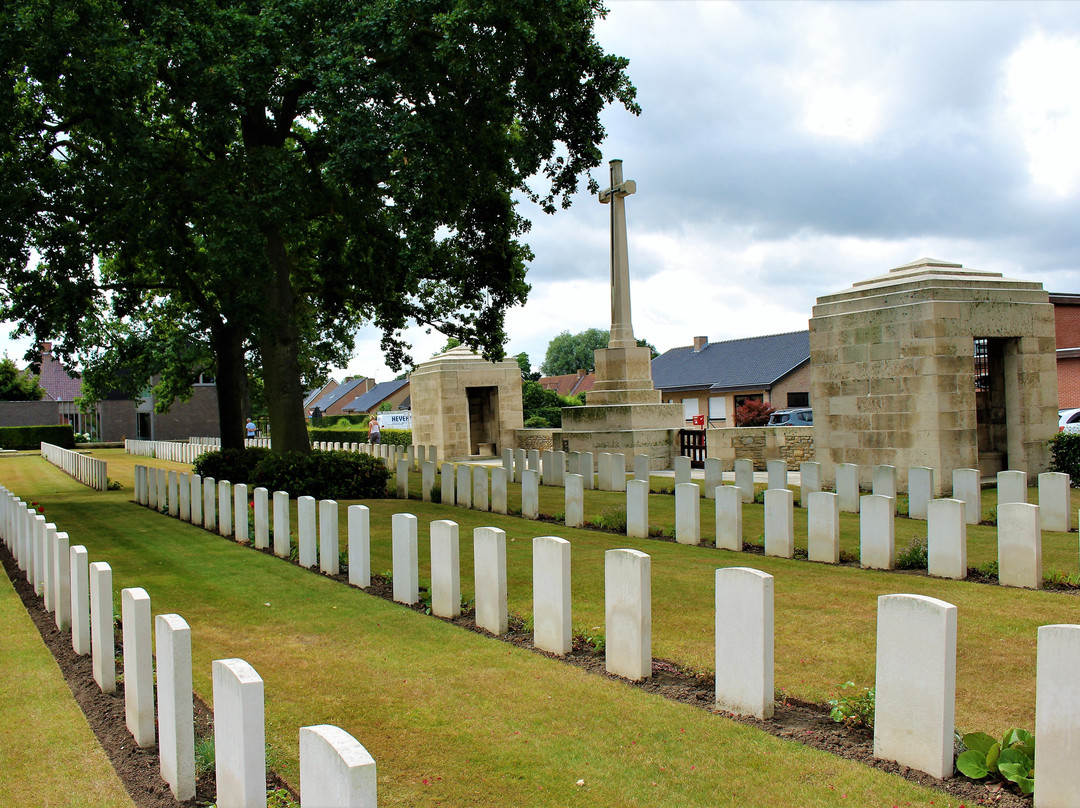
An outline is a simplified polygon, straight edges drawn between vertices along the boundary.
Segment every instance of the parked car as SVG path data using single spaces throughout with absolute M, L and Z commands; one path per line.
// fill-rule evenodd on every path
M 767 425 L 806 426 L 813 426 L 813 414 L 811 408 L 795 408 L 776 411 L 770 417 Z
M 1059 409 L 1059 431 L 1080 432 L 1080 408 Z

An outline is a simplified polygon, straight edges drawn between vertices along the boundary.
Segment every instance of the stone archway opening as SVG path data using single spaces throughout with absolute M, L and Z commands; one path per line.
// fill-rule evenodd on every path
M 503 447 L 498 447 L 499 431 L 499 403 L 497 386 L 485 386 L 481 387 L 466 387 L 469 421 L 469 447 L 471 455 L 482 456 L 493 456 Z
M 1008 468 L 1008 415 L 1006 397 L 1005 365 L 1006 339 L 981 337 L 975 337 L 974 342 L 974 374 L 978 467 L 983 477 L 991 477 Z

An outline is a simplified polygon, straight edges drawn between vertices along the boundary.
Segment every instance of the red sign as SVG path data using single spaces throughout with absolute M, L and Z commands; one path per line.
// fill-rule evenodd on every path
M 694 426 L 703 427 L 705 426 L 705 414 L 692 415 L 692 421 Z

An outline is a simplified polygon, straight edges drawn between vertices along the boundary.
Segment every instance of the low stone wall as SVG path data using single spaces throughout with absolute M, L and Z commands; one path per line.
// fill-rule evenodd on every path
M 766 426 L 762 427 L 732 427 L 706 430 L 707 456 L 723 460 L 726 468 L 731 468 L 731 463 L 736 459 L 749 459 L 753 461 L 755 470 L 765 471 L 768 460 L 785 460 L 792 469 L 798 468 L 800 462 L 814 460 L 815 449 L 813 427 L 781 426 Z
M 542 451 L 554 450 L 553 441 L 553 433 L 559 430 L 531 428 L 532 429 L 521 429 L 515 430 L 515 448 L 530 450 L 534 449 Z

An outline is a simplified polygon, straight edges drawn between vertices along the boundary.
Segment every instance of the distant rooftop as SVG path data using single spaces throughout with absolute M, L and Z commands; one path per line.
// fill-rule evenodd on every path
M 656 389 L 675 388 L 706 388 L 718 391 L 767 388 L 810 359 L 809 330 L 779 334 L 730 340 L 711 343 L 705 342 L 695 350 L 695 345 L 673 348 L 652 360 L 652 376 Z

